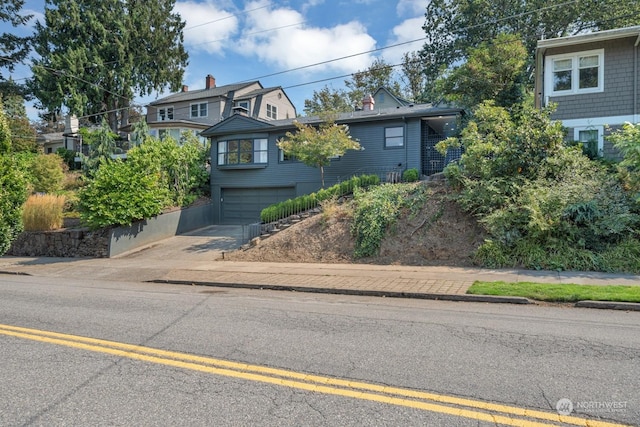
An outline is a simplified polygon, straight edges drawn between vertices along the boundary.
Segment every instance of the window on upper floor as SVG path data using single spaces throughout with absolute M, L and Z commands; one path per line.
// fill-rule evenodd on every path
M 273 119 L 276 120 L 277 118 L 277 108 L 276 106 L 271 104 L 267 104 L 267 118 Z
M 247 112 L 250 111 L 250 101 L 246 100 L 244 101 L 237 101 L 234 103 L 234 107 L 239 107 L 243 108 L 247 110 Z
M 157 108 L 157 121 L 164 121 L 173 120 L 174 118 L 174 109 L 172 106 L 170 107 Z
M 604 90 L 604 49 L 567 54 L 549 56 L 546 58 L 545 71 L 545 81 L 546 93 L 550 96 L 556 96 L 586 93 L 600 92 Z
M 398 127 L 393 127 L 385 128 L 385 148 L 399 148 L 404 146 L 404 127 L 400 126 Z
M 208 104 L 205 102 L 201 103 L 195 103 L 190 105 L 190 117 L 193 118 L 203 117 L 207 117 L 208 113 Z
M 267 152 L 267 138 L 261 139 L 242 139 L 223 141 L 219 141 L 217 145 L 217 165 L 236 165 L 259 164 L 266 164 L 268 159 Z

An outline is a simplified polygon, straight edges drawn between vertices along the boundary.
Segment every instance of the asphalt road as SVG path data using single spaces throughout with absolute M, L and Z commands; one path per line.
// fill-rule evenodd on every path
M 0 275 L 0 425 L 169 425 L 264 426 L 339 425 L 439 426 L 530 425 L 587 425 L 585 419 L 640 426 L 640 313 L 555 307 L 538 307 L 237 290 L 167 285 Z M 557 401 L 562 411 L 574 406 L 570 417 L 558 419 Z

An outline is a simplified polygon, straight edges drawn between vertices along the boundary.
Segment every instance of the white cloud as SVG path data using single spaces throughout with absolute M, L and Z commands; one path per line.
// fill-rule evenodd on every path
M 245 31 L 248 35 L 241 40 L 238 46 L 241 53 L 247 56 L 257 56 L 260 60 L 283 69 L 291 69 L 368 51 L 375 48 L 376 42 L 367 32 L 364 26 L 356 21 L 328 28 L 310 27 L 305 25 L 291 26 L 305 22 L 304 16 L 295 10 L 284 8 L 275 9 L 265 8 L 248 15 Z M 350 73 L 367 67 L 371 62 L 371 55 L 363 54 L 346 59 L 332 62 L 309 69 L 308 71 L 316 72 L 329 70 Z M 254 9 L 258 3 L 249 3 L 246 9 Z M 275 28 L 281 28 L 273 31 L 267 31 Z
M 400 45 L 384 50 L 384 56 L 387 62 L 396 64 L 401 62 L 402 56 L 405 52 L 420 50 L 424 43 L 425 31 L 421 28 L 424 24 L 424 17 L 416 17 L 418 18 L 407 19 L 392 29 L 393 37 L 389 42 L 388 45 L 393 45 L 400 44 Z M 413 42 L 415 40 L 419 40 L 420 41 Z M 405 43 L 406 42 L 412 42 L 412 43 Z
M 424 0 L 399 0 L 396 9 L 399 16 L 415 16 L 419 15 L 424 17 L 425 11 L 428 1 Z
M 229 43 L 230 38 L 237 33 L 239 23 L 237 16 L 230 12 L 220 9 L 210 1 L 199 3 L 192 1 L 185 2 L 178 2 L 175 4 L 174 11 L 179 13 L 186 24 L 184 31 L 184 43 L 187 49 L 194 51 L 205 51 L 210 53 L 223 54 L 223 51 Z

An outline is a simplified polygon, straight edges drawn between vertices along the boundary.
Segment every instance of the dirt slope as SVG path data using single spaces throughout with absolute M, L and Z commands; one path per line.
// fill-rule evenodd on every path
M 361 263 L 378 264 L 471 266 L 473 253 L 483 241 L 484 236 L 475 219 L 462 212 L 458 205 L 449 199 L 450 191 L 445 183 L 429 183 L 431 194 L 427 202 L 417 214 L 410 217 L 408 212 L 402 214 L 398 221 L 387 232 L 378 256 L 355 260 L 352 256 L 354 243 L 350 233 L 351 214 L 347 204 L 329 206 L 323 213 L 311 217 L 293 225 L 288 228 L 260 241 L 257 245 L 246 250 L 240 250 L 225 254 L 225 259 L 239 261 L 289 262 L 306 263 Z

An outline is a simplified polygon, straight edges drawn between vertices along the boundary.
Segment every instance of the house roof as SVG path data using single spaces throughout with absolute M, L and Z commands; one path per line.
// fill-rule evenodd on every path
M 539 40 L 536 47 L 540 50 L 555 47 L 559 47 L 584 43 L 588 43 L 629 37 L 639 37 L 636 41 L 636 45 L 640 44 L 640 26 L 631 26 L 622 28 L 575 35 L 550 39 L 544 40 Z
M 358 123 L 367 122 L 389 120 L 411 117 L 433 117 L 457 115 L 463 113 L 463 109 L 448 107 L 436 107 L 431 104 L 410 104 L 406 106 L 400 106 L 395 108 L 379 109 L 368 111 L 356 111 L 339 114 L 335 121 L 340 124 Z M 291 129 L 295 127 L 293 123 L 295 121 L 301 123 L 314 125 L 323 122 L 323 119 L 318 116 L 314 116 L 298 117 L 293 119 L 271 120 L 265 120 L 253 118 L 238 114 L 236 114 L 201 132 L 201 135 L 207 137 L 231 134 L 237 132 L 229 129 L 229 125 L 234 121 L 241 120 L 246 122 L 250 127 L 244 127 L 242 131 L 244 133 L 254 131 L 274 131 Z
M 234 97 L 234 100 L 238 101 L 239 100 L 243 100 L 250 99 L 254 97 L 275 91 L 282 88 L 278 87 L 271 87 L 269 88 L 265 88 L 257 89 L 247 93 L 240 96 Z
M 154 101 L 148 104 L 150 106 L 154 106 L 202 99 L 206 99 L 216 97 L 225 96 L 230 92 L 239 90 L 252 85 L 258 84 L 262 89 L 262 86 L 259 81 L 253 81 L 251 82 L 239 83 L 213 87 L 209 89 L 192 90 L 176 93 Z

